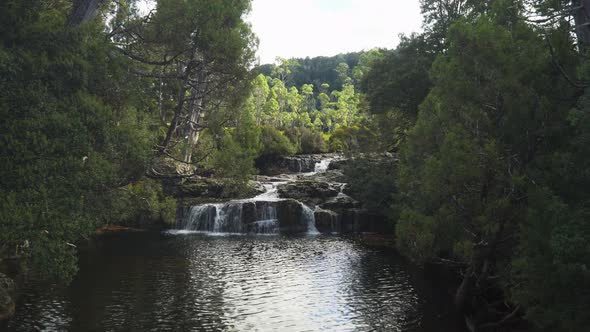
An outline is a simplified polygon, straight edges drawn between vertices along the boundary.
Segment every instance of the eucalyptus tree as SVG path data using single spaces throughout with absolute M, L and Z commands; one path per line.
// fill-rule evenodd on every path
M 136 61 L 136 66 L 131 70 L 138 75 L 154 80 L 154 89 L 159 91 L 157 103 L 164 120 L 165 134 L 158 148 L 159 152 L 187 164 L 193 164 L 192 157 L 193 151 L 198 142 L 200 133 L 214 122 L 218 125 L 226 123 L 237 110 L 237 105 L 246 97 L 250 76 L 249 69 L 254 60 L 254 51 L 257 41 L 250 28 L 243 17 L 250 9 L 250 0 L 217 0 L 213 1 L 197 0 L 159 0 L 154 9 L 147 17 L 134 20 L 112 33 L 123 41 L 115 50 Z

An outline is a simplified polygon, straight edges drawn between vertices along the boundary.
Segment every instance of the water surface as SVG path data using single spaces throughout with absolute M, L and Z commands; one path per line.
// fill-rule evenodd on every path
M 174 233 L 150 233 L 120 234 L 103 237 L 80 255 L 80 273 L 69 287 L 51 286 L 30 278 L 18 303 L 16 317 L 9 322 L 9 331 L 296 331 L 459 331 L 460 324 L 448 311 L 448 299 L 419 273 L 412 272 L 394 253 L 368 249 L 344 238 L 321 236 L 295 237 L 271 236 L 216 236 L 178 232 Z

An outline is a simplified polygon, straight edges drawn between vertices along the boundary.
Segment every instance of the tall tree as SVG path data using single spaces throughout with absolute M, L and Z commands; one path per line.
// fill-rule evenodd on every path
M 205 121 L 211 113 L 229 110 L 229 106 L 244 98 L 250 76 L 248 68 L 254 60 L 254 50 L 257 41 L 243 17 L 250 9 L 250 0 L 218 0 L 214 1 L 194 0 L 187 1 L 175 0 L 162 0 L 157 3 L 154 15 L 140 21 L 140 26 L 132 25 L 127 29 L 123 29 L 117 34 L 129 36 L 130 42 L 122 46 L 119 50 L 146 68 L 135 72 L 141 75 L 159 79 L 166 88 L 168 96 L 174 101 L 168 127 L 160 147 L 162 153 L 191 165 L 193 150 L 198 142 L 200 132 L 209 125 Z
M 588 244 L 585 234 L 576 239 L 574 233 L 587 234 L 588 228 L 580 224 L 587 209 L 579 207 L 566 214 L 562 199 L 575 206 L 587 204 L 587 195 L 572 188 L 574 181 L 564 182 L 563 174 L 551 165 L 558 160 L 587 164 L 587 157 L 568 153 L 571 144 L 584 138 L 586 111 L 571 112 L 577 93 L 553 64 L 553 56 L 538 31 L 526 24 L 511 1 L 505 1 L 473 21 L 461 20 L 449 29 L 447 55 L 439 55 L 432 68 L 434 87 L 421 105 L 416 124 L 411 130 L 403 149 L 399 178 L 401 201 L 396 207 L 400 215 L 396 230 L 400 249 L 418 261 L 436 260 L 462 268 L 462 281 L 456 292 L 456 303 L 465 312 L 472 329 L 498 328 L 515 320 L 523 308 L 539 327 L 568 332 L 588 325 L 588 319 L 570 319 L 565 317 L 584 316 L 575 308 L 586 302 L 583 294 L 576 294 L 565 288 L 561 278 L 587 285 L 590 277 L 583 269 L 585 259 L 572 253 Z M 548 300 L 560 292 L 567 294 L 558 305 Z M 512 298 L 513 304 L 499 304 L 504 298 Z M 537 282 L 550 287 L 544 291 L 538 289 Z M 582 121 L 573 125 L 572 116 Z M 586 174 L 577 180 L 586 183 Z M 559 193 L 560 199 L 551 194 Z

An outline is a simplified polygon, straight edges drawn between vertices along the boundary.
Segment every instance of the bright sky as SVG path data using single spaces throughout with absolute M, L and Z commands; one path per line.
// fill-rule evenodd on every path
M 399 41 L 398 34 L 403 33 L 409 34 L 420 30 L 422 19 L 419 8 L 419 0 L 252 0 L 252 11 L 248 19 L 260 41 L 258 54 L 261 64 L 272 63 L 277 56 L 285 58 L 299 58 L 319 56 L 330 56 L 342 53 L 366 50 L 377 47 L 394 48 Z

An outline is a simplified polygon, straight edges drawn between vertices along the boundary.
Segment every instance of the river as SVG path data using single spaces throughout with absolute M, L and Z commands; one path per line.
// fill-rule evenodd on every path
M 462 331 L 460 321 L 449 312 L 449 300 L 435 283 L 426 280 L 424 274 L 411 268 L 394 252 L 366 248 L 344 237 L 323 235 L 308 235 L 291 237 L 280 235 L 216 235 L 174 231 L 161 233 L 151 232 L 124 233 L 102 236 L 80 252 L 80 272 L 69 287 L 48 284 L 37 280 L 32 273 L 24 283 L 17 305 L 17 315 L 9 322 L 8 331 L 424 331 Z

